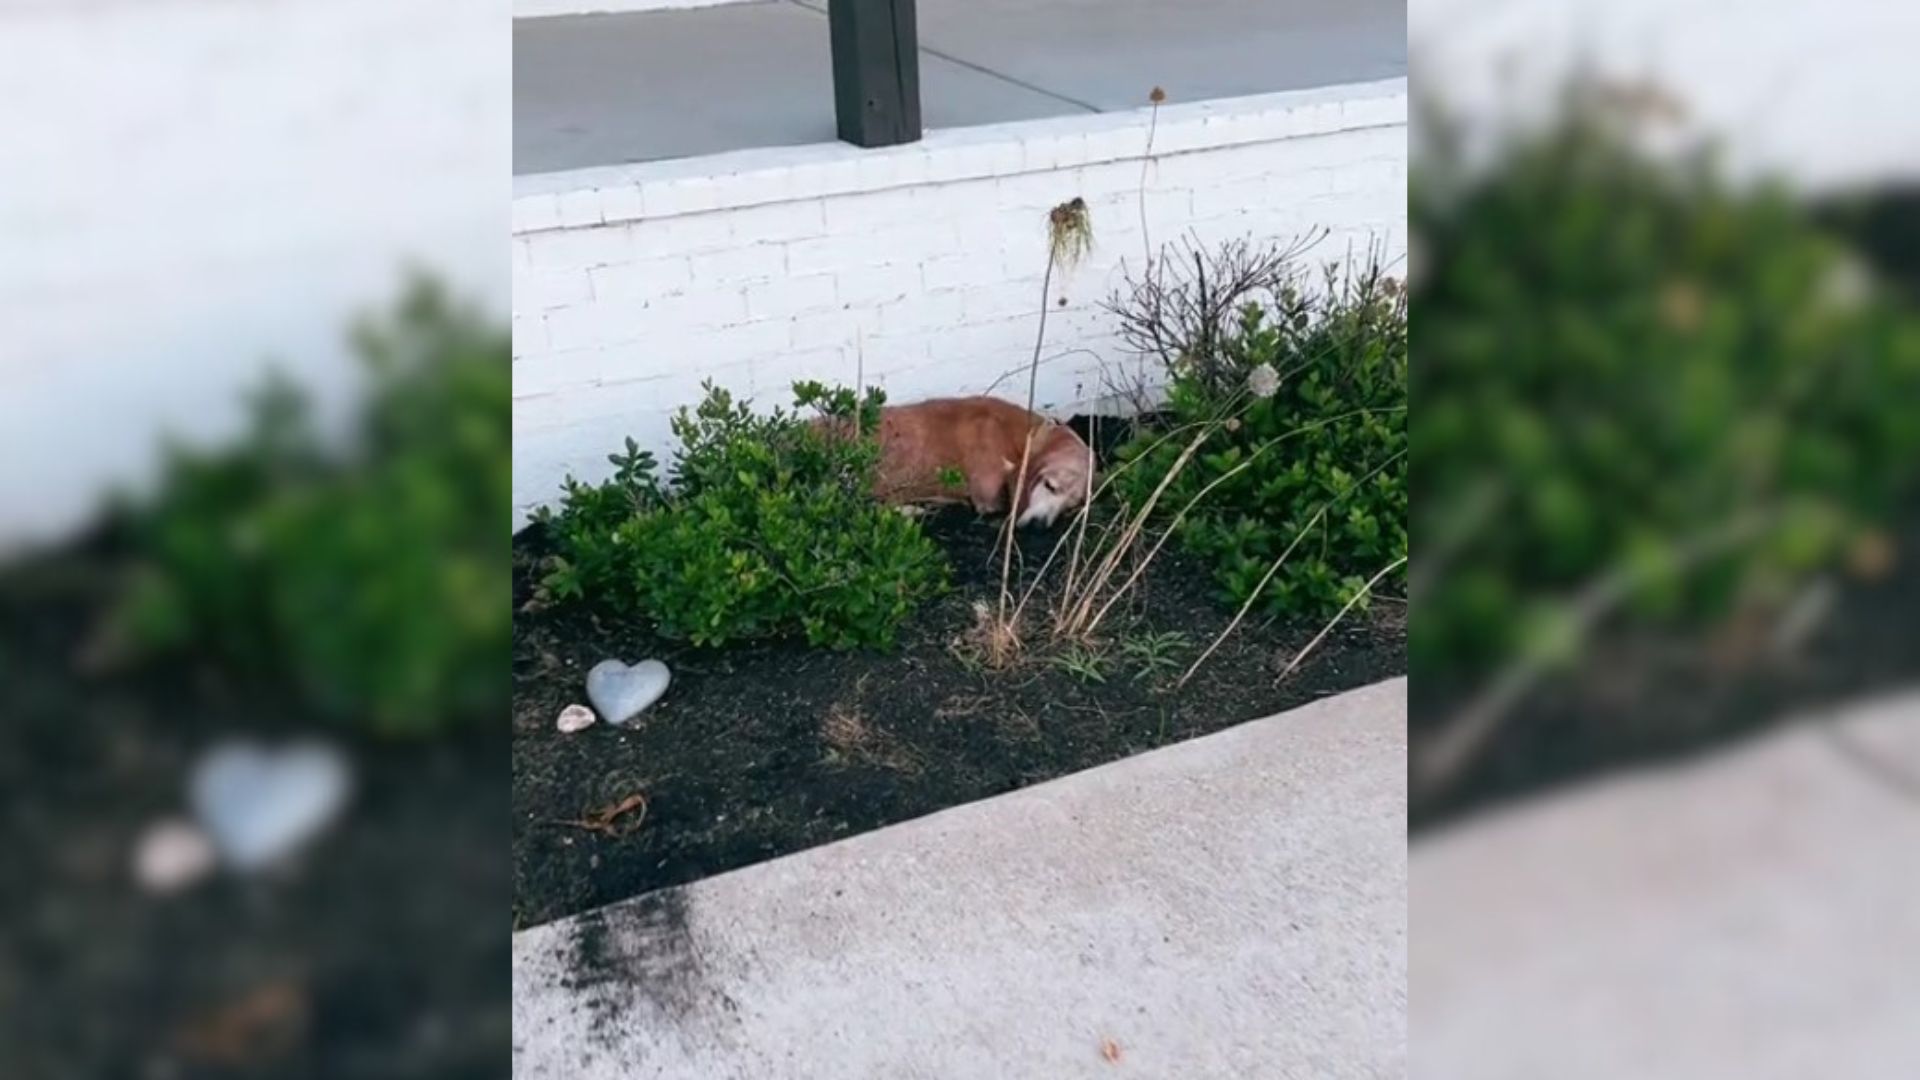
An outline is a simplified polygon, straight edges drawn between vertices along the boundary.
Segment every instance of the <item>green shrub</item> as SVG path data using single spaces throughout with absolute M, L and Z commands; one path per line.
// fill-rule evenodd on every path
M 594 486 L 567 479 L 561 509 L 539 514 L 555 546 L 542 585 L 551 600 L 592 602 L 619 613 L 644 616 L 665 636 L 705 645 L 797 634 L 817 645 L 890 647 L 901 622 L 924 600 L 944 587 L 947 572 L 939 552 L 915 521 L 876 502 L 870 494 L 879 451 L 873 438 L 883 397 L 876 389 L 859 398 L 852 391 L 802 383 L 794 388 L 798 408 L 816 407 L 844 432 L 858 426 L 861 438 L 843 437 L 780 409 L 762 417 L 709 383 L 705 400 L 694 410 L 681 410 L 672 427 L 681 443 L 669 483 L 659 482 L 655 461 L 629 441 L 625 453 L 611 456 L 616 475 Z
M 506 699 L 510 611 L 499 593 L 510 563 L 501 527 L 510 509 L 510 349 L 505 329 L 453 305 L 435 288 L 422 282 L 387 318 L 361 326 L 354 339 L 372 377 L 369 395 L 344 445 L 317 436 L 301 392 L 277 380 L 256 398 L 250 430 L 237 444 L 211 452 L 171 447 L 161 487 L 154 498 L 121 507 L 139 566 L 111 624 L 143 653 L 195 653 L 241 674 L 287 685 L 308 706 L 391 735 L 418 735 L 495 713 Z
M 1237 314 L 1220 325 L 1176 328 L 1162 339 L 1176 340 L 1164 424 L 1145 431 L 1121 448 L 1114 488 L 1129 506 L 1140 507 L 1172 470 L 1194 434 L 1205 424 L 1215 428 L 1160 498 L 1155 511 L 1171 518 L 1200 497 L 1177 527 L 1183 546 L 1212 565 L 1224 599 L 1237 606 L 1259 591 L 1258 607 L 1274 614 L 1325 614 L 1338 610 L 1372 575 L 1407 553 L 1407 308 L 1398 284 L 1371 266 L 1353 274 L 1329 269 L 1324 290 L 1311 293 L 1284 279 L 1273 279 L 1270 293 L 1237 299 Z M 1375 588 L 1404 589 L 1404 567 Z M 1261 581 L 1291 545 L 1293 551 L 1261 590 Z
M 1576 96 L 1561 124 L 1510 143 L 1489 166 L 1468 169 L 1445 155 L 1419 163 L 1410 195 L 1414 237 L 1425 263 L 1412 295 L 1421 320 L 1415 437 L 1421 534 L 1445 568 L 1415 600 L 1411 655 L 1415 672 L 1470 675 L 1539 648 L 1565 656 L 1578 646 L 1574 598 L 1612 576 L 1631 575 L 1622 615 L 1686 626 L 1719 616 L 1741 599 L 1783 594 L 1862 523 L 1881 520 L 1920 470 L 1920 319 L 1876 288 L 1858 261 L 1779 190 L 1731 188 L 1705 162 L 1657 163 L 1634 151 L 1620 118 Z M 1685 557 L 1735 522 L 1770 523 L 1712 558 Z

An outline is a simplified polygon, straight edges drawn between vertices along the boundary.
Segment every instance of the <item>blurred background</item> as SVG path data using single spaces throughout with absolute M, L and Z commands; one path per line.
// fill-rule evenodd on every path
M 509 419 L 507 218 L 511 139 L 509 5 L 431 0 L 0 0 L 0 513 L 0 839 L 0 1076 L 501 1076 L 507 1068 L 509 1017 L 505 705 Z
M 1412 1056 L 1417 1074 L 1442 1078 L 1920 1076 L 1920 982 L 1911 965 L 1920 944 L 1920 584 L 1920 129 L 1919 6 L 1879 0 L 1707 2 L 1628 0 L 1413 0 L 1410 27 L 1418 119 L 1410 200 L 1414 359 L 1411 792 Z

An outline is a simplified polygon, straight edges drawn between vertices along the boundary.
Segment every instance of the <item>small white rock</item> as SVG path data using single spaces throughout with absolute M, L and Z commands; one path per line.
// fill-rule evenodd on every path
M 136 883 L 149 892 L 160 895 L 174 894 L 206 877 L 216 867 L 217 855 L 212 842 L 204 832 L 190 823 L 177 819 L 166 819 L 152 825 L 142 835 L 134 848 L 133 873 Z
M 562 733 L 570 734 L 578 732 L 594 724 L 598 718 L 591 708 L 579 704 L 570 704 L 561 711 L 556 722 L 557 729 Z

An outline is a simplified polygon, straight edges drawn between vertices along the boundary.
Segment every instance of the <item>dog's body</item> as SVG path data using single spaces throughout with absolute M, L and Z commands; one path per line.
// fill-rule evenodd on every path
M 1019 486 L 1018 524 L 1051 524 L 1059 514 L 1086 501 L 1091 484 L 1094 458 L 1085 442 L 1071 429 L 1007 401 L 982 396 L 933 400 L 883 409 L 878 435 L 881 451 L 876 496 L 894 503 L 966 502 L 982 513 L 1006 510 Z M 947 483 L 941 474 L 957 469 L 962 479 L 958 486 Z M 1024 452 L 1027 462 L 1025 484 L 1016 484 Z

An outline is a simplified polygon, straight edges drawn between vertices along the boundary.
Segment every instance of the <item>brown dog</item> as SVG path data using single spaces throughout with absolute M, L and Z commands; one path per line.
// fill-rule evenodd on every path
M 1050 525 L 1061 513 L 1086 501 L 1094 471 L 1091 450 L 1073 430 L 1007 401 L 979 396 L 933 400 L 883 409 L 878 435 L 881 451 L 875 495 L 892 503 L 968 502 L 980 513 L 1003 511 L 1013 497 L 1023 451 L 1027 456 L 1026 481 L 1020 487 L 1017 523 Z M 942 472 L 958 469 L 963 481 L 957 486 L 943 482 Z M 1031 451 L 1026 450 L 1025 439 L 1032 437 Z

